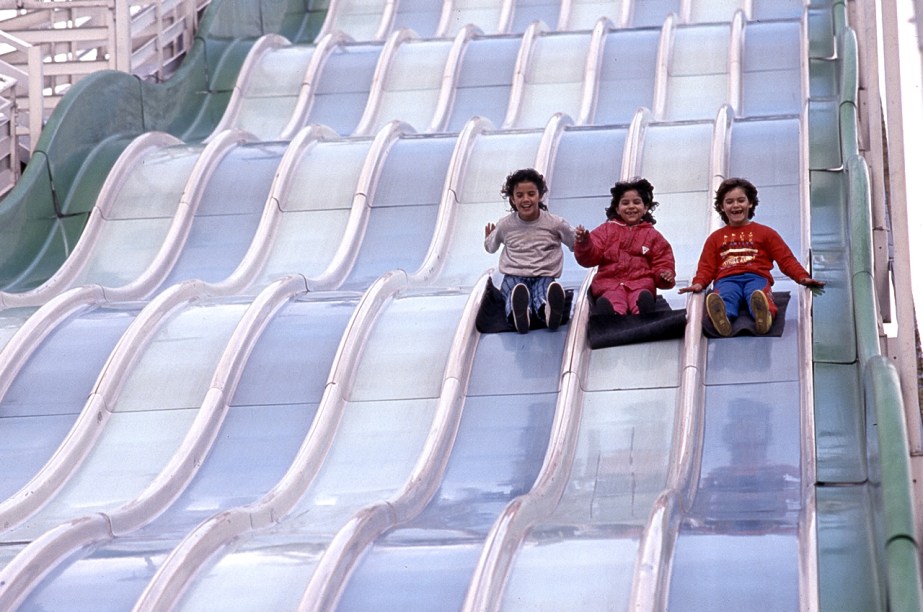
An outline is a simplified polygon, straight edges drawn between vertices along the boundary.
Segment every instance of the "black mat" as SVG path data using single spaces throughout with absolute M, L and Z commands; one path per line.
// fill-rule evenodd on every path
M 476 319 L 476 327 L 479 332 L 486 333 L 516 332 L 515 328 L 512 322 L 506 316 L 504 299 L 501 291 L 493 283 L 489 277 L 486 288 L 484 298 Z M 565 305 L 561 325 L 565 325 L 570 320 L 573 298 L 573 289 L 565 289 Z M 537 317 L 533 316 L 530 319 L 530 330 L 547 328 L 545 322 Z
M 740 336 L 761 336 L 780 337 L 784 331 L 786 309 L 790 299 L 790 293 L 773 291 L 772 296 L 778 310 L 768 334 L 757 334 L 755 327 L 755 322 L 745 306 L 741 306 L 738 317 L 732 322 L 732 331 L 729 337 Z M 721 339 L 726 337 L 719 335 L 707 315 L 703 319 L 703 335 L 709 338 Z
M 684 336 L 686 323 L 686 309 L 673 310 L 663 297 L 657 295 L 654 314 L 644 316 L 640 315 L 594 314 L 595 300 L 591 297 L 591 313 L 588 319 L 588 343 L 592 349 L 596 349 L 652 341 L 680 338 Z

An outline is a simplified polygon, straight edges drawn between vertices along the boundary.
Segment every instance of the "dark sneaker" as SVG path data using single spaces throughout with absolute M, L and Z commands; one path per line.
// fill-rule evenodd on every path
M 545 320 L 549 330 L 556 330 L 560 325 L 563 318 L 565 302 L 565 293 L 563 287 L 556 281 L 549 284 L 547 291 L 545 306 Z
M 650 316 L 654 314 L 655 310 L 655 298 L 652 293 L 646 290 L 642 290 L 639 295 L 637 301 L 638 310 L 641 316 Z
M 760 290 L 756 290 L 751 294 L 750 301 L 750 307 L 755 323 L 755 329 L 758 334 L 767 334 L 770 330 L 772 326 L 772 315 L 769 306 L 769 302 L 765 293 Z
M 706 297 L 706 310 L 709 318 L 718 334 L 725 337 L 730 336 L 732 331 L 731 324 L 727 316 L 724 302 L 717 293 L 709 293 Z
M 604 315 L 611 315 L 615 314 L 613 305 L 606 297 L 601 297 L 596 300 L 595 310 L 595 314 Z
M 511 301 L 514 326 L 518 333 L 523 334 L 528 333 L 530 326 L 530 294 L 526 285 L 519 283 L 514 286 L 511 295 Z

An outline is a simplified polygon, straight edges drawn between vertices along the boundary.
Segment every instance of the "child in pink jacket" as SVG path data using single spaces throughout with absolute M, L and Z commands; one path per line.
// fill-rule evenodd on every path
M 606 211 L 607 221 L 590 232 L 581 225 L 575 229 L 575 258 L 584 267 L 599 266 L 589 290 L 596 299 L 596 314 L 654 314 L 656 289 L 671 289 L 675 284 L 675 261 L 671 245 L 653 226 L 655 221 L 651 213 L 659 204 L 654 200 L 653 187 L 645 178 L 635 178 L 627 181 L 619 181 L 611 188 L 612 200 Z

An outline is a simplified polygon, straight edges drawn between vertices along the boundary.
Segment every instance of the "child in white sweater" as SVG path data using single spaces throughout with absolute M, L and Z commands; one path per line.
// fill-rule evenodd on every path
M 548 190 L 544 177 L 534 169 L 520 169 L 508 176 L 501 192 L 510 201 L 511 213 L 494 224 L 489 222 L 485 228 L 485 249 L 492 254 L 503 244 L 504 248 L 500 255 L 499 270 L 504 276 L 501 288 L 506 306 L 506 313 L 519 333 L 528 333 L 533 315 L 542 319 L 550 331 L 558 328 L 564 315 L 565 295 L 564 289 L 556 280 L 563 271 L 562 243 L 574 250 L 575 231 L 566 220 L 549 212 L 543 199 Z

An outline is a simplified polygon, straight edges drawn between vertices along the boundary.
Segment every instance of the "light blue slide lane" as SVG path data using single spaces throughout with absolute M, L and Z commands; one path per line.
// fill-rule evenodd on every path
M 506 587 L 502 609 L 529 610 L 546 605 L 558 610 L 573 604 L 582 609 L 617 609 L 629 601 L 640 536 L 655 499 L 665 487 L 679 381 L 682 343 L 676 340 L 594 350 L 589 363 L 577 448 L 566 489 L 553 515 L 533 528 L 518 553 Z
M 204 309 L 193 307 L 174 315 L 152 341 L 121 385 L 118 396 L 107 398 L 111 403 L 111 416 L 89 454 L 78 469 L 41 510 L 16 527 L 0 535 L 1 542 L 29 541 L 54 526 L 90 512 L 109 510 L 128 500 L 141 491 L 174 451 L 195 417 L 196 409 L 202 402 L 215 361 L 246 307 L 242 303 Z M 150 432 L 143 445 L 135 444 L 138 430 Z M 183 365 L 184 375 L 177 376 L 176 365 Z
M 302 298 L 282 307 L 265 329 L 249 358 L 216 443 L 188 488 L 159 518 L 136 532 L 80 553 L 43 582 L 24 603 L 25 607 L 52 608 L 63 606 L 85 609 L 130 609 L 167 553 L 199 522 L 221 510 L 257 499 L 275 484 L 289 466 L 312 422 L 323 392 L 333 356 L 357 300 L 353 295 Z
M 434 611 L 462 606 L 469 581 L 488 530 L 509 500 L 530 490 L 545 454 L 556 404 L 566 327 L 554 332 L 540 330 L 524 336 L 511 333 L 483 335 L 479 342 L 461 423 L 445 475 L 436 496 L 417 518 L 376 540 L 351 579 L 338 607 L 342 610 L 377 608 L 392 610 L 409 609 Z
M 26 483 L 51 456 L 76 420 L 110 352 L 138 311 L 102 307 L 76 314 L 53 330 L 33 353 L 15 378 L 0 402 L 0 461 L 4 466 L 4 476 L 0 483 L 0 499 L 6 499 Z
M 164 287 L 189 279 L 217 282 L 226 278 L 242 260 L 258 226 L 273 181 L 287 143 L 272 143 L 253 142 L 235 147 L 223 158 L 209 180 L 193 218 L 187 239 L 170 274 L 163 283 Z
M 227 609 L 289 609 L 296 605 L 319 556 L 348 517 L 371 502 L 387 499 L 402 486 L 418 457 L 431 426 L 451 341 L 468 293 L 401 296 L 395 299 L 376 321 L 356 369 L 355 382 L 345 391 L 347 403 L 327 457 L 307 491 L 289 515 L 272 527 L 239 537 L 212 559 L 182 600 L 183 609 L 210 609 L 217 597 Z M 408 376 L 386 376 L 385 372 L 408 372 Z
M 381 274 L 394 269 L 415 270 L 423 260 L 430 245 L 443 194 L 445 179 L 456 143 L 456 135 L 420 137 L 405 133 L 389 150 L 376 185 L 374 196 L 370 201 L 369 220 L 355 263 L 349 275 L 340 288 L 351 290 L 360 290 L 368 286 Z M 410 168 L 416 173 L 413 181 L 404 180 Z
M 670 610 L 698 610 L 726 606 L 730 609 L 796 609 L 802 596 L 799 584 L 801 533 L 801 407 L 796 330 L 798 326 L 796 297 L 787 312 L 785 336 L 778 338 L 743 338 L 710 342 L 709 346 L 702 462 L 698 488 L 692 509 L 684 517 L 677 541 L 669 599 Z

